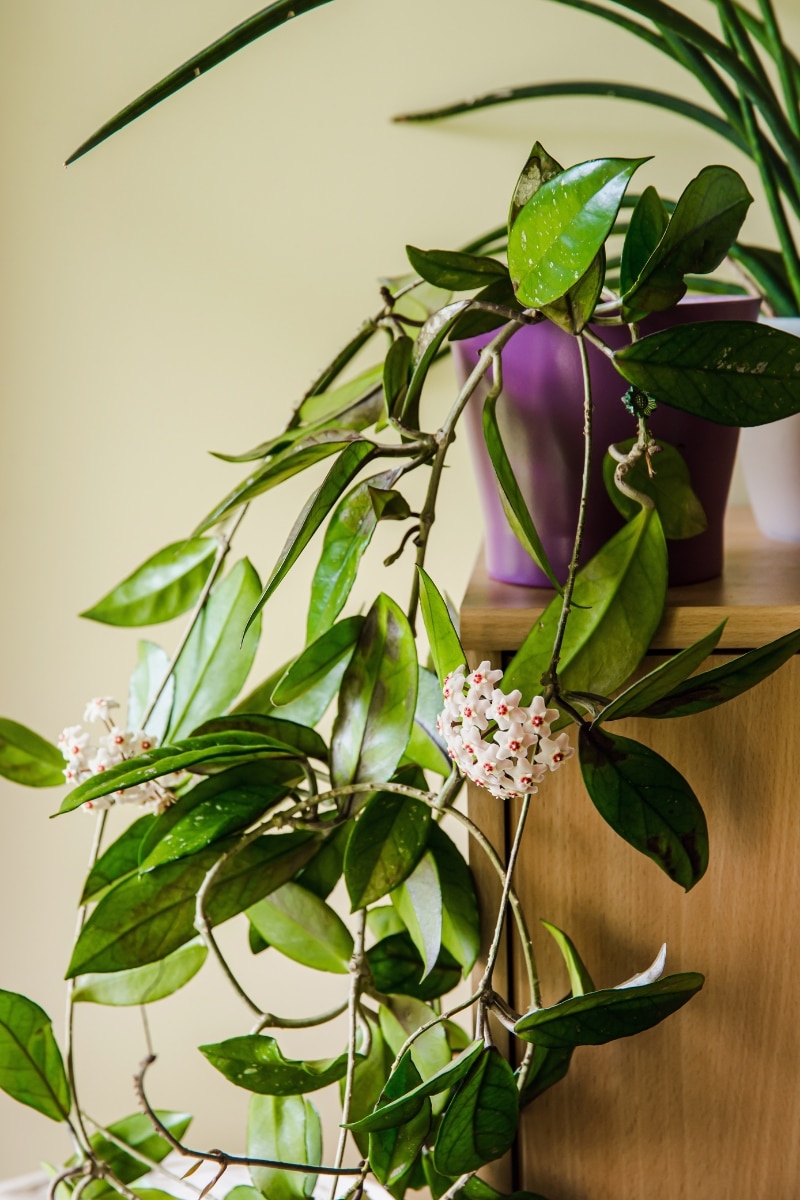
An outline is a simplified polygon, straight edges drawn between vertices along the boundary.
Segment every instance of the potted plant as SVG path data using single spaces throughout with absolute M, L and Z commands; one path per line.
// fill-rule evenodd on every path
M 439 306 L 420 324 L 401 304 L 423 281 L 382 289 L 380 310 L 320 375 L 274 439 L 236 457 L 247 473 L 183 541 L 160 549 L 83 615 L 126 628 L 191 614 L 172 657 L 144 644 L 124 721 L 108 696 L 90 701 L 83 722 L 65 728 L 59 747 L 9 718 L 0 724 L 0 772 L 25 785 L 71 785 L 59 812 L 91 807 L 96 832 L 69 969 L 69 1020 L 60 1049 L 50 1019 L 34 1001 L 10 989 L 0 992 L 0 1088 L 66 1127 L 75 1155 L 55 1170 L 51 1192 L 150 1198 L 137 1183 L 173 1149 L 190 1166 L 207 1159 L 222 1173 L 237 1162 L 250 1168 L 249 1196 L 305 1198 L 321 1175 L 344 1180 L 356 1198 L 372 1175 L 396 1196 L 425 1185 L 437 1196 L 490 1200 L 498 1194 L 475 1173 L 512 1146 L 521 1107 L 564 1077 L 574 1048 L 644 1031 L 682 1007 L 703 985 L 696 971 L 663 976 L 663 956 L 613 989 L 598 989 L 567 931 L 548 927 L 564 960 L 569 996 L 544 1006 L 532 957 L 528 957 L 530 1004 L 522 1014 L 495 987 L 494 972 L 507 909 L 529 949 L 533 938 L 513 892 L 513 871 L 532 797 L 555 770 L 581 770 L 592 801 L 621 836 L 687 890 L 708 867 L 708 839 L 702 808 L 686 780 L 660 756 L 608 728 L 625 714 L 666 716 L 716 706 L 764 679 L 800 647 L 799 631 L 716 670 L 694 674 L 720 637 L 718 628 L 637 682 L 629 683 L 662 616 L 667 576 L 664 526 L 693 503 L 680 469 L 658 481 L 660 447 L 648 429 L 653 400 L 737 423 L 793 412 L 798 343 L 779 331 L 724 322 L 636 337 L 636 322 L 662 290 L 681 291 L 686 265 L 669 254 L 676 226 L 649 220 L 657 196 L 639 202 L 625 240 L 632 285 L 614 299 L 604 294 L 604 248 L 639 160 L 602 159 L 545 173 L 537 146 L 513 191 L 508 266 L 488 252 L 412 251 L 414 265 L 467 295 Z M 561 585 L 517 485 L 496 418 L 504 349 L 525 326 L 564 317 L 584 359 L 588 339 L 601 344 L 627 388 L 632 444 L 614 446 L 613 488 L 628 523 L 579 570 L 590 473 L 588 435 L 580 506 L 567 578 Z M 211 1065 L 252 1096 L 246 1154 L 189 1145 L 186 1117 L 158 1109 L 150 1083 L 151 1052 L 135 1072 L 136 1115 L 94 1123 L 81 1104 L 70 1028 L 77 1003 L 148 1004 L 186 984 L 211 955 L 242 1001 L 243 1021 L 227 1039 L 201 1047 Z M 510 520 L 559 592 L 511 664 L 467 663 L 446 602 L 425 568 L 443 472 L 459 419 L 482 380 L 491 378 L 482 411 L 487 445 Z M 299 1022 L 246 991 L 225 958 L 214 929 L 234 917 L 247 929 L 253 952 L 281 952 L 315 970 L 347 975 L 347 1035 L 326 1059 L 291 1059 L 281 1050 L 282 1031 Z M 264 586 L 246 558 L 229 567 L 235 534 L 249 507 L 286 480 L 319 464 L 325 467 Z M 325 525 L 311 592 L 307 646 L 276 649 L 276 670 L 253 688 L 247 680 L 265 606 Z M 375 597 L 367 611 L 344 614 L 357 566 L 382 520 L 400 521 L 409 561 L 406 595 Z M 475 317 L 497 328 L 445 416 L 430 427 L 425 383 L 449 333 Z M 487 805 L 521 800 L 521 815 L 506 861 L 454 803 L 465 776 L 485 789 Z M 462 824 L 500 878 L 501 901 L 483 948 L 471 872 L 447 830 Z M 313 1092 L 332 1083 L 342 1087 L 342 1134 L 323 1157 Z M 645 839 L 610 803 L 622 786 L 632 805 L 646 805 L 657 836 Z M 375 366 L 341 382 L 359 349 L 388 331 L 388 345 Z M 510 1031 L 524 1051 L 516 1072 L 498 1046 L 489 1018 Z M 618 349 L 587 327 L 597 314 L 634 334 Z M 733 233 L 727 201 L 708 217 L 723 250 Z M 245 29 L 248 38 L 291 14 L 281 2 Z M 424 502 L 415 512 L 404 491 L 414 471 L 425 478 Z M 353 912 L 342 917 L 327 900 L 341 878 Z M 467 999 L 445 999 L 481 956 Z M 247 39 L 241 31 L 207 53 L 209 63 Z M 724 195 L 747 198 L 732 174 L 720 167 Z M 124 828 L 112 823 L 127 803 L 142 815 Z M 591 427 L 594 401 L 586 371 L 583 418 Z M 503 284 L 504 299 L 481 297 L 487 280 Z M 476 1018 L 472 1038 L 453 1018 L 468 1011 Z M 336 709 L 330 735 L 318 729 L 327 709 Z M 416 641 L 424 623 L 432 661 Z M 318 1024 L 340 1012 L 322 1006 Z

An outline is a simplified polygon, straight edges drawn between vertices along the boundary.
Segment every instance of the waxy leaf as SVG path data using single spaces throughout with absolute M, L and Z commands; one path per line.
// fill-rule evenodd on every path
M 563 644 L 559 673 L 562 686 L 567 690 L 610 694 L 624 682 L 642 659 L 660 622 L 668 584 L 666 547 L 658 515 L 653 509 L 644 509 L 615 535 L 577 575 L 572 610 Z M 518 687 L 525 695 L 538 692 L 542 675 L 548 669 L 562 602 L 557 596 L 548 606 L 505 671 L 503 685 L 507 691 Z
M 211 570 L 218 548 L 216 539 L 202 539 L 198 538 L 169 545 L 148 560 L 94 606 L 79 615 L 83 617 L 115 626 L 143 626 L 171 620 L 190 609 L 199 596 Z
M 317 1166 L 321 1163 L 322 1139 L 320 1119 L 316 1109 L 311 1101 L 301 1096 L 268 1096 L 254 1095 L 250 1102 L 248 1124 L 247 1154 L 251 1157 Z M 250 1173 L 253 1183 L 267 1200 L 311 1200 L 317 1178 L 313 1171 L 308 1174 L 263 1167 L 250 1166 Z
M 347 600 L 356 577 L 361 559 L 371 540 L 380 518 L 373 501 L 373 490 L 390 490 L 400 475 L 400 470 L 395 468 L 361 482 L 345 496 L 333 513 L 326 529 L 321 555 L 312 582 L 307 628 L 307 641 L 313 641 L 331 627 Z
M 369 1132 L 389 1128 L 408 1119 L 418 1111 L 425 1096 L 432 1096 L 453 1087 L 463 1079 L 483 1050 L 484 1044 L 482 1038 L 471 1042 L 461 1054 L 427 1080 L 413 1084 L 413 1078 L 419 1079 L 419 1075 L 413 1067 L 409 1052 L 405 1053 L 391 1076 L 391 1092 L 397 1093 L 400 1086 L 405 1085 L 407 1090 L 399 1092 L 396 1099 L 389 1100 L 384 1093 L 374 1112 L 345 1126 L 350 1129 Z
M 515 1137 L 518 1119 L 518 1095 L 512 1068 L 495 1047 L 485 1047 L 454 1095 L 444 1113 L 434 1149 L 434 1165 L 442 1174 L 455 1176 L 475 1170 L 499 1157 L 509 1149 Z
M 215 735 L 223 737 L 229 733 L 243 732 L 255 734 L 271 740 L 294 751 L 298 757 L 313 758 L 323 762 L 327 761 L 328 755 L 327 745 L 319 733 L 305 725 L 279 716 L 256 713 L 241 713 L 210 719 L 192 731 L 192 738 Z
M 198 938 L 184 945 L 158 962 L 116 973 L 102 974 L 88 974 L 77 977 L 72 999 L 77 1002 L 91 1002 L 109 1006 L 130 1006 L 151 1003 L 174 993 L 190 981 L 199 971 L 207 958 L 208 950 Z
M 409 934 L 404 931 L 385 936 L 367 951 L 367 961 L 377 990 L 386 994 L 408 996 L 424 1001 L 434 1000 L 455 988 L 462 977 L 459 962 L 445 949 L 441 950 L 434 969 L 423 979 L 423 961 Z
M 130 677 L 128 697 L 127 728 L 136 731 L 144 728 L 161 743 L 169 726 L 175 694 L 175 676 L 170 673 L 165 686 L 161 686 L 169 670 L 169 656 L 160 646 L 146 640 L 140 640 L 138 644 L 138 661 Z M 156 692 L 160 687 L 161 693 L 154 710 L 145 723 L 143 719 Z
M 400 1181 L 413 1165 L 429 1129 L 431 1120 L 431 1101 L 425 1096 L 421 1096 L 402 1106 L 394 1121 L 388 1125 L 381 1123 L 369 1133 L 369 1158 L 371 1167 L 379 1181 L 390 1187 Z M 378 1106 L 389 1105 L 420 1083 L 420 1076 L 409 1054 L 405 1054 L 387 1082 L 378 1102 Z
M 60 1052 L 54 1036 L 50 1019 L 38 1005 L 21 994 L 0 990 L 0 1088 L 16 1100 L 35 1109 L 55 1121 L 62 1122 L 68 1117 L 71 1106 L 70 1090 Z
M 452 620 L 447 605 L 430 576 L 420 566 L 418 570 L 420 579 L 420 606 L 434 664 L 441 685 L 446 677 L 459 666 L 466 666 L 467 658 Z
M 705 418 L 722 425 L 747 426 L 768 423 L 800 411 L 800 339 L 784 331 L 747 321 L 705 322 L 683 325 L 649 335 L 615 353 L 613 362 L 625 379 L 653 396 L 658 402 Z
M 703 810 L 688 783 L 673 766 L 652 750 L 632 740 L 583 726 L 581 730 L 579 748 L 583 780 L 592 801 L 606 822 L 632 846 L 653 860 L 672 879 L 688 891 L 701 879 L 708 865 L 708 832 Z
M 637 279 L 661 240 L 669 222 L 669 214 L 656 189 L 648 185 L 641 194 L 631 214 L 622 250 L 620 268 L 620 288 L 623 293 L 629 291 Z
M 34 787 L 46 787 L 64 785 L 65 760 L 58 748 L 27 727 L 8 718 L 0 718 L 0 774 L 16 783 Z
M 412 429 L 419 428 L 419 407 L 422 391 L 429 371 L 445 339 L 454 327 L 456 323 L 470 305 L 470 300 L 455 301 L 441 309 L 430 317 L 420 331 L 415 345 L 414 368 L 400 416 L 401 421 L 405 427 Z
M 339 706 L 331 741 L 331 775 L 335 787 L 354 782 L 383 781 L 390 779 L 407 745 L 416 706 L 418 671 L 415 642 L 406 617 L 397 604 L 385 594 L 380 594 L 368 612 L 353 655 L 343 677 L 339 698 Z
M 248 676 L 258 645 L 260 624 L 248 619 L 260 592 L 260 583 L 257 573 L 246 558 L 238 562 L 224 579 L 216 584 L 204 609 L 192 631 L 175 669 L 176 688 L 168 736 L 173 742 L 187 736 L 202 722 L 226 709 L 238 695 Z
M 526 1014 L 515 1026 L 515 1033 L 524 1040 L 546 1047 L 568 1048 L 580 1045 L 599 1045 L 644 1031 L 656 1025 L 684 1005 L 703 986 L 704 976 L 694 973 L 683 973 L 666 977 L 644 986 L 597 991 L 565 1000 L 553 1006 Z
M 560 298 L 585 274 L 611 231 L 623 196 L 632 175 L 639 165 L 646 160 L 600 159 L 575 166 L 544 182 L 528 201 L 516 219 L 509 234 L 508 253 L 509 267 L 518 298 L 527 306 L 539 308 Z
M 81 905 L 95 900 L 112 884 L 138 870 L 141 846 L 147 835 L 158 819 L 155 815 L 147 815 L 138 819 L 125 829 L 121 835 L 102 853 L 87 877 L 80 900 Z
M 549 155 L 538 140 L 534 145 L 517 181 L 510 205 L 507 224 L 509 235 L 517 218 L 527 203 L 543 184 L 563 172 L 563 167 Z
M 342 419 L 357 404 L 380 390 L 383 372 L 383 364 L 379 363 L 367 368 L 352 379 L 334 388 L 312 394 L 305 399 L 298 410 L 297 416 L 302 425 L 307 426 Z
M 423 962 L 423 982 L 436 965 L 442 945 L 442 895 L 437 868 L 432 854 L 428 852 L 422 857 L 404 883 L 391 893 L 392 903 L 400 915 Z
M 591 320 L 606 279 L 606 251 L 602 247 L 585 272 L 571 288 L 561 297 L 550 304 L 544 305 L 541 310 L 547 319 L 572 335 L 580 333 Z
M 574 1048 L 560 1049 L 536 1045 L 525 1083 L 520 1094 L 520 1107 L 523 1108 L 563 1079 L 569 1071 Z
M 689 715 L 709 709 L 736 697 L 768 677 L 790 658 L 800 651 L 800 629 L 788 634 L 720 666 L 687 679 L 647 707 L 638 710 L 638 715 L 661 718 Z
M 513 532 L 524 549 L 545 574 L 557 592 L 562 593 L 561 585 L 550 563 L 514 473 L 505 448 L 496 415 L 497 397 L 486 399 L 483 409 L 483 429 L 484 439 L 497 482 L 499 495 L 505 516 Z
M 506 277 L 508 273 L 505 265 L 490 257 L 443 250 L 423 250 L 407 244 L 406 253 L 414 270 L 430 283 L 450 291 L 461 291 L 482 288 L 492 279 Z
M 623 316 L 627 321 L 638 320 L 649 313 L 666 309 L 677 303 L 686 291 L 684 276 L 688 273 L 705 274 L 719 266 L 737 235 L 752 199 L 740 176 L 727 166 L 707 166 L 687 186 L 679 200 L 660 241 L 633 284 L 623 295 Z
M 470 971 L 476 962 L 480 946 L 480 920 L 475 883 L 470 869 L 461 853 L 439 824 L 432 822 L 428 830 L 428 845 L 436 863 L 442 895 L 442 945 L 460 964 L 465 974 Z
M 248 628 L 256 618 L 262 607 L 285 577 L 334 505 L 369 459 L 375 455 L 375 447 L 367 441 L 359 440 L 348 444 L 342 452 L 318 489 L 311 494 L 292 528 L 264 589 L 248 621 Z
M 398 1055 L 404 1043 L 411 1034 L 415 1034 L 422 1025 L 428 1023 L 437 1015 L 430 1006 L 411 996 L 392 996 L 387 1005 L 381 1005 L 379 1016 L 382 1032 L 394 1055 Z M 423 1080 L 429 1079 L 453 1060 L 446 1030 L 439 1021 L 414 1040 L 410 1051 L 412 1059 Z
M 393 1057 L 386 1044 L 377 1021 L 366 1017 L 369 1026 L 370 1042 L 368 1053 L 356 1064 L 350 1107 L 350 1120 L 357 1125 L 361 1119 L 373 1111 L 378 1102 L 391 1070 Z M 365 1158 L 368 1154 L 369 1141 L 367 1135 L 353 1129 L 351 1124 L 352 1135 L 360 1153 Z
M 153 1162 L 160 1163 L 172 1148 L 166 1138 L 155 1131 L 149 1117 L 142 1113 L 136 1113 L 108 1125 L 108 1131 L 115 1140 L 98 1131 L 88 1139 L 96 1157 L 108 1167 L 121 1182 L 130 1184 L 146 1175 L 151 1168 L 148 1163 L 120 1146 L 118 1141 Z M 190 1126 L 192 1118 L 189 1114 L 155 1109 L 158 1119 L 174 1138 L 181 1139 Z M 113 1193 L 105 1180 L 97 1180 L 88 1184 L 84 1193 L 92 1200 L 106 1199 Z M 142 1189 L 136 1193 L 146 1200 L 159 1200 L 162 1194 L 156 1189 Z M 75 1165 L 76 1159 L 69 1159 L 68 1166 Z M 156 1192 L 155 1197 L 151 1197 L 150 1192 Z
M 671 694 L 674 688 L 686 681 L 715 648 L 719 641 L 725 625 L 724 620 L 714 630 L 662 664 L 626 689 L 601 711 L 595 721 L 598 725 L 607 721 L 637 715 L 643 711 L 650 712 L 653 706 L 665 696 Z
M 595 990 L 594 983 L 573 942 L 565 933 L 556 926 L 542 919 L 542 924 L 555 940 L 561 953 L 568 971 L 572 996 L 579 996 Z
M 406 751 L 405 757 L 425 770 L 431 770 L 445 777 L 451 773 L 452 765 L 446 744 L 437 727 L 437 720 L 442 709 L 442 693 L 436 674 L 426 668 L 419 667 L 417 705 L 411 734 Z
M 393 341 L 386 355 L 382 381 L 387 414 L 398 415 L 402 410 L 411 373 L 414 349 L 414 340 L 403 333 Z
M 431 816 L 431 809 L 421 802 L 395 793 L 379 793 L 370 799 L 359 815 L 348 844 L 344 862 L 344 876 L 353 911 L 372 904 L 401 884 L 412 872 L 424 853 Z
M 253 926 L 266 942 L 291 959 L 318 970 L 346 975 L 353 950 L 353 938 L 340 917 L 317 895 L 296 883 L 288 882 L 247 910 L 247 915 Z
M 689 471 L 684 459 L 675 448 L 664 442 L 659 442 L 660 450 L 651 460 L 653 475 L 649 473 L 643 456 L 628 471 L 625 477 L 627 485 L 651 498 L 659 515 L 665 536 L 671 539 L 689 538 L 705 531 L 708 520 L 692 487 Z M 640 506 L 636 501 L 619 490 L 615 482 L 616 461 L 608 452 L 603 458 L 603 472 L 606 489 L 614 505 L 627 521 L 639 511 Z M 627 454 L 635 443 L 635 439 L 628 439 L 616 448 Z
M 311 642 L 283 673 L 271 693 L 272 704 L 278 707 L 292 703 L 307 695 L 311 691 L 317 692 L 321 687 L 330 703 L 337 691 L 342 676 L 351 657 L 363 624 L 362 616 L 353 616 L 338 622 L 315 640 Z
M 499 278 L 483 288 L 474 296 L 470 307 L 465 310 L 452 327 L 448 338 L 450 342 L 477 336 L 501 328 L 512 316 L 525 312 L 524 308 L 517 299 L 510 278 Z M 497 312 L 480 308 L 481 304 L 502 306 L 503 311 Z
M 467 1180 L 460 1194 L 464 1196 L 466 1200 L 547 1200 L 539 1194 L 519 1190 L 511 1193 L 500 1193 L 476 1175 Z
M 200 1046 L 200 1050 L 212 1065 L 234 1084 L 254 1093 L 279 1096 L 298 1095 L 317 1090 L 343 1078 L 347 1069 L 347 1054 L 343 1053 L 336 1058 L 305 1062 L 284 1058 L 274 1037 L 259 1034 L 231 1038 L 219 1043 Z
M 321 845 L 307 865 L 303 868 L 298 877 L 298 881 L 302 886 L 322 899 L 326 899 L 342 876 L 344 859 L 353 827 L 352 823 L 348 822 L 340 825 L 330 833 L 325 835 Z
M 225 848 L 225 843 L 184 860 L 165 864 L 142 875 L 125 878 L 102 898 L 88 919 L 76 943 L 66 977 L 70 978 L 92 972 L 116 972 L 158 961 L 196 937 L 196 893 Z M 294 876 L 315 851 L 317 837 L 307 832 L 265 835 L 234 856 L 221 867 L 209 895 L 206 910 L 212 927 L 243 911 Z

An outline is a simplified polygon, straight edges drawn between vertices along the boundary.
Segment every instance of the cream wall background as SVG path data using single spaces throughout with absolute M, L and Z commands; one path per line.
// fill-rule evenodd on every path
M 54 738 L 61 726 L 80 720 L 86 698 L 103 692 L 124 699 L 137 636 L 81 621 L 75 616 L 160 546 L 184 536 L 240 473 L 206 455 L 207 449 L 242 450 L 274 432 L 310 380 L 375 306 L 375 276 L 404 270 L 403 244 L 452 246 L 503 220 L 516 173 L 535 137 L 567 164 L 602 154 L 658 156 L 641 176 L 674 195 L 706 161 L 744 166 L 735 152 L 679 119 L 609 102 L 561 101 L 488 113 L 436 127 L 392 127 L 391 114 L 516 81 L 625 75 L 687 93 L 687 78 L 645 47 L 545 0 L 339 0 L 246 50 L 66 172 L 60 164 L 75 145 L 125 102 L 257 7 L 254 0 L 3 0 L 0 10 L 3 169 L 0 480 L 3 542 L 0 710 Z M 3 786 L 0 798 L 0 986 L 30 995 L 62 1024 L 63 976 L 92 827 L 81 812 L 49 823 L 60 796 Z M 193 1144 L 241 1148 L 247 1097 L 222 1082 L 193 1047 L 245 1031 L 248 1019 L 210 964 L 185 992 L 150 1009 L 159 1062 L 152 1072 L 152 1096 L 159 1105 L 197 1111 Z M 100 1120 L 112 1121 L 135 1109 L 129 1079 L 144 1050 L 137 1013 L 81 1006 L 76 1027 L 84 1107 Z M 458 446 L 433 550 L 434 569 L 458 598 L 479 545 L 479 525 L 463 448 Z M 0 1176 L 33 1169 L 43 1157 L 58 1162 L 70 1151 L 62 1129 L 0 1095 Z M 316 979 L 308 996 L 301 973 L 277 958 L 249 959 L 240 930 L 231 930 L 225 940 L 265 1004 L 290 1014 L 322 1007 Z M 308 484 L 301 483 L 253 511 L 237 544 L 264 575 L 271 567 Z M 299 573 L 268 605 L 257 680 L 302 639 L 305 605 Z M 402 586 L 403 566 L 386 573 L 373 553 L 368 587 Z M 800 39 L 795 0 L 780 0 L 779 9 L 795 46 Z M 746 229 L 752 241 L 769 236 L 761 204 Z M 712 9 L 705 0 L 685 0 L 684 9 L 702 20 Z M 144 631 L 171 647 L 177 629 Z M 317 1034 L 313 1053 L 325 1054 L 331 1027 Z M 344 980 L 330 976 L 330 1001 L 343 994 Z

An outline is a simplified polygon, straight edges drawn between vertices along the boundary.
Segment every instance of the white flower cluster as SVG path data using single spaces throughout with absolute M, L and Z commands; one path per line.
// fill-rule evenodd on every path
M 135 757 L 156 747 L 157 739 L 148 733 L 127 731 L 115 724 L 110 715 L 112 709 L 119 708 L 118 702 L 111 697 L 99 697 L 88 702 L 83 721 L 99 723 L 105 727 L 105 732 L 98 740 L 98 745 L 91 745 L 92 734 L 81 725 L 68 726 L 62 731 L 57 740 L 66 763 L 64 774 L 67 784 L 75 786 L 91 776 L 99 774 L 129 758 Z M 116 803 L 137 803 L 152 812 L 161 812 L 176 800 L 169 788 L 180 781 L 181 776 L 176 774 L 112 793 L 82 805 L 85 810 L 92 811 L 107 808 Z
M 499 798 L 510 799 L 538 791 L 537 785 L 549 771 L 555 770 L 574 753 L 566 733 L 550 738 L 551 726 L 559 717 L 558 710 L 547 707 L 541 696 L 535 696 L 529 706 L 520 705 L 521 691 L 515 690 L 506 694 L 496 686 L 504 674 L 485 660 L 471 673 L 462 665 L 445 678 L 443 689 L 445 706 L 436 723 L 447 744 L 450 756 L 467 778 Z

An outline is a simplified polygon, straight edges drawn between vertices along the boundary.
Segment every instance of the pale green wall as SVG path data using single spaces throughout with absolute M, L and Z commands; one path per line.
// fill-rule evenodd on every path
M 124 696 L 136 638 L 74 618 L 157 547 L 182 536 L 240 474 L 206 455 L 207 449 L 242 450 L 274 432 L 316 371 L 375 306 L 375 276 L 404 269 L 403 244 L 451 246 L 504 219 L 510 189 L 531 142 L 538 137 L 566 164 L 598 155 L 658 155 L 646 177 L 672 195 L 707 161 L 741 163 L 725 146 L 675 118 L 607 102 L 557 102 L 492 112 L 439 127 L 391 127 L 390 114 L 516 81 L 632 73 L 640 81 L 688 90 L 686 77 L 622 34 L 542 0 L 341 0 L 300 20 L 221 67 L 69 171 L 60 166 L 68 151 L 123 103 L 255 7 L 255 0 L 4 0 L 0 6 L 3 201 L 1 371 L 4 412 L 0 470 L 4 561 L 0 710 L 51 736 L 80 717 L 86 698 L 102 692 Z M 0 986 L 30 994 L 61 1024 L 64 968 L 92 822 L 80 813 L 48 823 L 59 796 L 3 787 L 0 802 Z M 221 1084 L 192 1047 L 246 1030 L 248 1021 L 210 966 L 183 997 L 157 1005 L 151 1016 L 162 1061 L 153 1074 L 153 1095 L 161 1106 L 203 1106 L 193 1142 L 238 1147 L 246 1097 Z M 143 1049 L 135 1015 L 88 1008 L 79 1014 L 80 1081 L 88 1110 L 109 1120 L 134 1109 L 129 1079 Z M 437 571 L 457 598 L 472 564 L 480 535 L 469 475 L 461 447 L 433 547 Z M 67 1153 L 66 1139 L 56 1126 L 0 1096 L 0 1174 L 15 1174 Z M 256 508 L 240 541 L 262 573 L 268 571 L 305 492 L 303 483 L 286 491 L 272 515 Z M 266 609 L 265 668 L 300 640 L 304 612 L 299 574 Z M 258 959 L 252 985 L 274 1008 L 293 1009 L 296 972 L 264 981 Z M 800 44 L 795 0 L 778 4 Z M 393 586 L 381 567 L 375 554 L 371 585 Z M 767 228 L 761 211 L 747 225 L 753 241 Z M 686 0 L 685 11 L 705 18 L 712 4 Z M 329 1032 L 322 1031 L 315 1048 L 324 1054 Z

